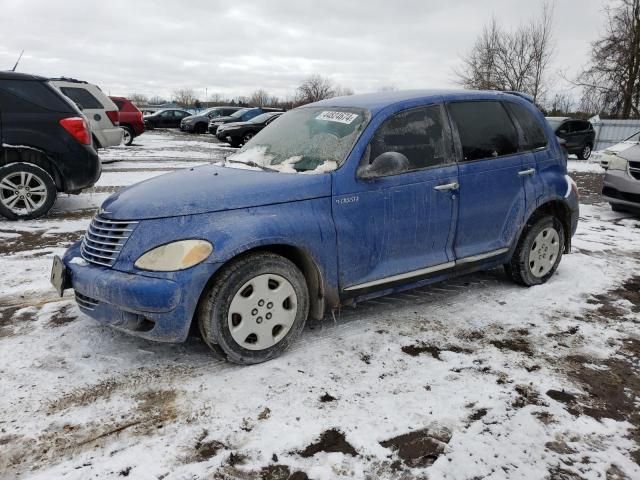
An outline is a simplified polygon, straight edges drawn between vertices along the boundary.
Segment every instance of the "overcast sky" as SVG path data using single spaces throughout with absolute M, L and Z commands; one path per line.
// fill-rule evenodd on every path
M 390 84 L 398 88 L 456 87 L 453 71 L 493 13 L 504 26 L 515 26 L 540 12 L 542 2 L 538 0 L 457 0 L 450 2 L 439 0 L 326 0 L 212 1 L 112 0 L 99 2 L 90 0 L 0 0 L 0 69 L 11 69 L 21 49 L 26 51 L 17 71 L 53 76 L 68 76 L 96 83 L 113 96 L 140 93 L 169 97 L 177 88 L 192 88 L 202 100 L 206 94 L 245 95 L 260 87 L 277 96 L 292 95 L 302 79 L 312 73 L 319 73 L 358 93 L 374 91 Z M 609 0 L 556 0 L 554 15 L 555 58 L 551 70 L 552 77 L 559 69 L 574 75 L 587 60 L 591 42 L 603 31 L 605 18 L 603 9 Z M 559 79 L 554 85 L 557 90 L 567 89 L 566 84 Z

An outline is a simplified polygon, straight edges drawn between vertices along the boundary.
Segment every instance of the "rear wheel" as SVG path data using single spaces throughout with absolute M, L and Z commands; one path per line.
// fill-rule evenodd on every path
M 305 324 L 309 308 L 308 290 L 304 276 L 292 262 L 285 258 L 271 253 L 262 252 L 248 255 L 232 262 L 219 273 L 215 281 L 203 297 L 198 308 L 197 317 L 202 337 L 214 352 L 235 363 L 246 364 L 260 363 L 278 356 L 288 348 L 299 335 Z
M 243 139 L 243 143 L 245 144 L 250 140 L 253 138 L 254 134 L 253 132 L 248 132 L 244 134 Z
M 123 130 L 123 134 L 122 143 L 127 146 L 130 146 L 132 143 L 134 138 L 134 134 L 132 129 L 127 126 L 121 127 Z
M 563 253 L 564 243 L 564 230 L 559 220 L 553 216 L 546 215 L 535 219 L 525 227 L 511 260 L 505 267 L 507 274 L 517 283 L 527 286 L 539 285 L 546 282 L 555 272 L 560 262 Z
M 44 215 L 53 207 L 57 194 L 57 189 L 51 176 L 43 169 L 33 164 L 18 162 L 0 167 L 0 214 L 10 220 L 26 220 L 40 217 Z
M 591 156 L 592 150 L 591 146 L 589 145 L 585 145 L 581 151 L 577 154 L 577 157 L 581 160 L 586 160 Z
M 206 123 L 198 123 L 195 127 L 194 131 L 198 134 L 205 134 L 207 131 L 207 127 Z

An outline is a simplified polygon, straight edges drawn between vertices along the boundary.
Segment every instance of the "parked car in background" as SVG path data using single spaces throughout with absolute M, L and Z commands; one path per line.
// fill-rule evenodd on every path
M 143 117 L 144 123 L 146 129 L 163 128 L 179 128 L 182 120 L 192 114 L 188 111 L 177 109 L 165 109 Z
M 567 175 L 566 158 L 553 131 L 534 104 L 514 93 L 428 90 L 337 97 L 288 111 L 225 161 L 225 166 L 207 165 L 159 176 L 126 188 L 107 199 L 82 240 L 72 245 L 61 259 L 54 260 L 52 278 L 58 293 L 73 287 L 80 310 L 96 320 L 142 338 L 160 341 L 185 341 L 195 320 L 207 345 L 220 357 L 242 364 L 260 363 L 281 354 L 300 334 L 308 317 L 321 320 L 327 310 L 468 273 L 504 265 L 510 279 L 527 286 L 545 283 L 557 269 L 563 254 L 568 253 L 578 220 L 577 186 Z
M 119 110 L 120 116 L 120 126 L 123 131 L 123 137 L 122 141 L 126 146 L 131 145 L 135 137 L 141 135 L 145 130 L 142 112 L 128 99 L 124 97 L 115 97 L 111 96 L 110 99 L 115 103 Z
M 215 118 L 209 122 L 208 131 L 215 135 L 219 126 L 227 123 L 238 122 L 246 122 L 259 115 L 266 112 L 283 112 L 283 109 L 258 107 L 249 107 L 237 111 L 229 116 Z
M 591 123 L 585 120 L 577 120 L 566 117 L 546 117 L 547 120 L 553 129 L 557 137 L 566 141 L 565 148 L 569 154 L 575 154 L 579 159 L 584 160 L 588 159 L 591 155 L 594 146 L 595 138 L 595 131 Z
M 610 157 L 607 170 L 604 179 L 602 194 L 605 201 L 609 202 L 613 210 L 616 211 L 640 213 L 640 145 L 636 145 L 629 148 L 625 149 Z
M 266 112 L 246 122 L 236 122 L 220 125 L 217 130 L 216 136 L 220 141 L 227 142 L 233 147 L 237 147 L 248 142 L 254 136 L 269 124 L 280 116 L 285 112 Z
M 229 116 L 237 111 L 242 109 L 242 107 L 228 106 L 216 106 L 203 111 L 195 115 L 191 115 L 182 119 L 180 126 L 180 130 L 189 132 L 202 134 L 207 132 L 208 125 L 210 121 L 216 118 Z
M 57 192 L 78 193 L 83 189 L 91 186 L 100 178 L 101 164 L 92 142 L 91 130 L 87 121 L 76 105 L 54 87 L 47 78 L 11 72 L 0 72 L 0 215 L 11 220 L 23 220 L 36 218 L 45 215 L 51 208 L 56 200 Z
M 604 151 L 594 152 L 594 156 L 603 168 L 607 169 L 609 164 L 614 156 L 616 156 L 629 149 L 640 144 L 640 132 L 637 132 L 632 135 L 621 142 L 606 148 Z
M 95 149 L 104 148 L 120 145 L 122 141 L 123 132 L 119 125 L 119 110 L 116 104 L 96 86 L 87 82 L 64 77 L 51 79 L 51 83 L 79 106 L 85 116 L 90 121 Z

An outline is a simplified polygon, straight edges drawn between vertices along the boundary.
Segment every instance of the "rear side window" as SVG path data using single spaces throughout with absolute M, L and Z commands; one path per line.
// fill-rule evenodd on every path
M 58 92 L 43 82 L 37 81 L 28 81 L 2 80 L 0 83 L 0 110 L 7 112 L 32 113 L 46 111 L 52 111 L 68 113 L 73 111 L 71 107 Z
M 516 120 L 522 129 L 524 137 L 524 145 L 521 146 L 521 150 L 532 150 L 545 147 L 547 144 L 547 140 L 543 128 L 533 114 L 523 106 L 519 104 L 509 102 L 504 104 L 511 114 Z
M 104 109 L 104 107 L 98 100 L 98 99 L 87 90 L 83 88 L 69 87 L 60 87 L 61 91 L 68 97 L 72 99 L 75 103 L 81 105 L 85 109 Z
M 121 100 L 116 99 L 112 99 L 113 102 L 115 103 L 119 110 L 123 110 L 124 105 L 125 107 L 125 102 Z
M 516 153 L 518 149 L 518 137 L 515 127 L 501 103 L 494 101 L 478 101 L 474 102 L 460 102 L 450 103 L 448 107 L 457 126 L 462 147 L 464 161 L 470 161 L 482 159 L 499 157 Z
M 258 109 L 254 110 L 251 110 L 245 113 L 241 116 L 242 121 L 247 121 L 255 117 L 261 113 L 262 112 Z
M 441 106 L 427 106 L 401 112 L 392 116 L 383 122 L 374 135 L 370 143 L 370 151 L 369 158 L 370 162 L 383 153 L 394 152 L 400 153 L 408 159 L 410 170 L 419 170 L 448 163 L 450 156 L 450 144 L 444 125 Z

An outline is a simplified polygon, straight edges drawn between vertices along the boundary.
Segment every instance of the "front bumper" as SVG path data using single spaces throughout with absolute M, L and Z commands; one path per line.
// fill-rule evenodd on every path
M 80 259 L 80 242 L 76 242 L 68 249 L 63 258 L 63 262 L 66 268 L 68 285 L 75 290 L 77 304 L 82 312 L 100 322 L 133 335 L 155 341 L 172 342 L 183 342 L 187 337 L 199 298 L 207 282 L 219 266 L 215 264 L 202 264 L 182 272 L 174 272 L 173 278 L 160 278 L 124 272 L 92 264 Z
M 627 171 L 617 170 L 607 170 L 604 180 L 603 190 L 602 193 L 604 200 L 612 204 L 626 206 L 635 209 L 640 209 L 640 181 L 632 177 Z
M 217 131 L 219 126 L 218 125 L 214 125 L 210 124 L 208 126 L 208 132 L 212 134 L 216 135 Z
M 193 132 L 195 124 L 180 123 L 180 130 L 186 132 Z

